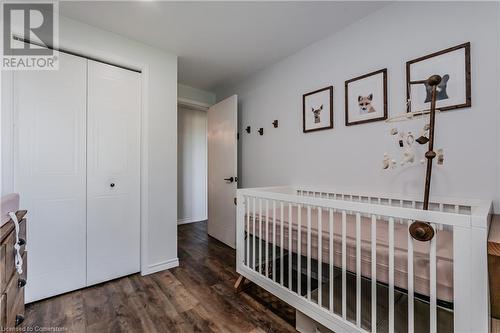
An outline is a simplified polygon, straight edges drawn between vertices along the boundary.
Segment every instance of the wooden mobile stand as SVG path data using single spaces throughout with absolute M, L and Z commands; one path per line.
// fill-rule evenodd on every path
M 416 84 L 426 84 L 431 87 L 431 98 L 430 113 L 429 133 L 428 150 L 425 154 L 427 161 L 424 193 L 423 210 L 429 210 L 429 200 L 431 180 L 433 160 L 437 155 L 434 150 L 434 141 L 435 121 L 436 107 L 437 87 L 442 79 L 439 75 L 432 75 L 427 80 L 415 81 L 411 81 L 409 85 Z M 415 240 L 422 241 L 429 241 L 434 237 L 435 233 L 434 229 L 429 223 L 421 221 L 415 221 L 410 225 L 409 230 L 410 234 Z

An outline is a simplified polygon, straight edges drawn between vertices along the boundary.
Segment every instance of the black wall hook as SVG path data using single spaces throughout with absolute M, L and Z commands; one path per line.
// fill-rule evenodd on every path
M 279 125 L 278 120 L 274 120 L 272 124 L 273 124 L 274 128 L 278 128 L 278 123 Z
M 245 130 L 246 130 L 247 133 L 251 133 L 251 126 L 247 126 Z
M 264 129 L 262 128 L 261 127 L 258 131 L 258 133 L 262 136 L 264 133 Z

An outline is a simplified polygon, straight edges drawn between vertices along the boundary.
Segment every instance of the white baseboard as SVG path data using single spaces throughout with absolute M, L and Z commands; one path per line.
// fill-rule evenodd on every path
M 199 222 L 207 220 L 207 218 L 205 217 L 201 218 L 186 218 L 178 219 L 177 221 L 178 225 L 183 224 L 185 224 Z
M 179 260 L 178 258 L 175 258 L 161 262 L 155 264 L 149 265 L 146 271 L 141 271 L 141 275 L 143 276 L 170 269 L 179 266 Z

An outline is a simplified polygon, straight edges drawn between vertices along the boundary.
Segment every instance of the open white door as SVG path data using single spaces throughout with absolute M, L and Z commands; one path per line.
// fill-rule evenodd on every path
M 207 124 L 208 144 L 208 234 L 213 237 L 234 248 L 235 248 L 236 216 L 236 207 L 234 203 L 234 198 L 236 197 L 237 181 L 237 98 L 238 96 L 234 95 L 213 106 L 208 110 Z

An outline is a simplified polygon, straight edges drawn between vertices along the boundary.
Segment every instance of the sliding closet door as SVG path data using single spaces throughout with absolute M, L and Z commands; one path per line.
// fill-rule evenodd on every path
M 87 190 L 87 285 L 94 284 L 140 271 L 140 135 L 141 85 L 140 74 L 135 72 L 92 61 L 88 61 L 88 87 Z
M 29 215 L 27 233 L 29 256 L 28 283 L 26 287 L 26 300 L 30 302 L 80 288 L 86 286 L 86 165 L 85 160 L 86 148 L 86 86 L 87 64 L 86 59 L 60 53 L 59 58 L 59 71 L 20 71 L 14 73 L 15 155 L 14 162 L 15 191 L 20 193 L 22 208 L 28 209 Z

